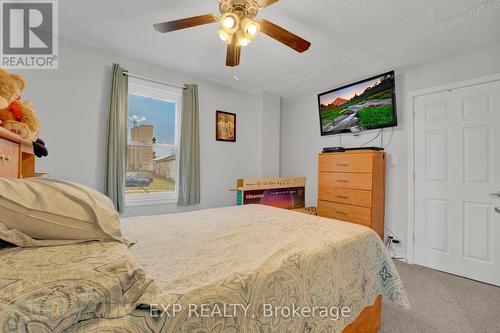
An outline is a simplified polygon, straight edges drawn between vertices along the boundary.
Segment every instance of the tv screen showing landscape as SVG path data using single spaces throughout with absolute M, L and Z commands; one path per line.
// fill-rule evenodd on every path
M 390 72 L 346 86 L 318 95 L 319 109 L 321 128 L 321 135 L 327 135 L 352 132 L 354 133 L 366 130 L 395 126 L 397 125 L 395 94 L 395 85 L 394 72 Z

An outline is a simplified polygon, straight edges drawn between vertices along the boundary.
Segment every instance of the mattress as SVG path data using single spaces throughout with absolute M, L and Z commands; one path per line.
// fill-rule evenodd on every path
M 381 294 L 404 308 L 409 305 L 401 280 L 382 242 L 376 233 L 362 226 L 264 206 L 250 205 L 159 216 L 126 218 L 122 222 L 123 235 L 136 243 L 127 250 L 122 244 L 96 242 L 51 248 L 0 250 L 0 274 L 9 273 L 0 283 L 0 301 L 13 297 L 9 302 L 18 306 L 0 306 L 0 323 L 6 333 L 8 325 L 21 324 L 25 327 L 45 327 L 67 332 L 136 332 L 140 333 L 253 332 L 340 332 Z M 85 297 L 78 297 L 78 284 L 95 286 L 97 298 L 86 308 Z M 57 304 L 58 315 L 49 315 L 47 304 Z M 53 329 L 41 330 L 24 330 L 28 332 L 49 332 Z M 10 265 L 17 273 L 5 269 L 4 263 Z M 75 303 L 88 311 L 76 311 Z M 45 257 L 38 264 L 35 259 L 41 254 Z M 40 299 L 25 306 L 29 298 Z M 20 312 L 23 316 L 21 322 L 17 319 Z M 32 277 L 38 269 L 38 279 Z M 24 325 L 42 322 L 37 326 Z

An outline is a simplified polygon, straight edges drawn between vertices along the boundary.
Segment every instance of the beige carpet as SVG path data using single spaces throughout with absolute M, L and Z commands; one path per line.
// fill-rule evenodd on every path
M 389 301 L 384 300 L 382 316 L 382 328 L 380 333 L 423 333 L 432 332 L 445 333 L 449 332 L 454 333 L 500 333 L 500 288 L 415 265 L 413 266 L 397 262 L 397 268 L 405 285 L 412 308 L 408 311 L 402 310 Z

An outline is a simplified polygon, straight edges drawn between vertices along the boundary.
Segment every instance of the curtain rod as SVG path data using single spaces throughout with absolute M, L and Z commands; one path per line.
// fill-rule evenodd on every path
M 142 76 L 137 75 L 127 72 L 122 73 L 126 76 L 144 80 L 147 81 L 160 84 L 169 86 L 183 89 L 187 89 L 188 87 L 184 85 L 182 85 L 182 86 L 166 82 L 153 79 Z

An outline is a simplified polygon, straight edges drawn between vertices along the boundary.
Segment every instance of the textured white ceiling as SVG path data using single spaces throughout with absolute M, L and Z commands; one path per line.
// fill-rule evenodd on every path
M 264 35 L 258 36 L 253 44 L 243 49 L 241 65 L 234 70 L 225 66 L 226 47 L 216 36 L 217 24 L 203 26 L 165 34 L 156 33 L 152 27 L 153 23 L 209 13 L 218 13 L 218 0 L 150 0 L 146 1 L 128 0 L 60 0 L 60 31 L 63 36 L 87 44 L 189 74 L 193 76 L 250 91 L 268 90 L 285 97 L 297 94 L 325 90 L 339 84 L 359 79 L 367 73 L 377 74 L 384 71 L 417 64 L 500 42 L 500 0 L 283 0 L 260 12 L 258 16 L 274 22 L 312 42 L 311 50 L 303 54 L 297 53 Z M 239 81 L 232 79 L 238 73 Z

